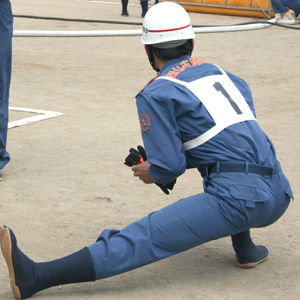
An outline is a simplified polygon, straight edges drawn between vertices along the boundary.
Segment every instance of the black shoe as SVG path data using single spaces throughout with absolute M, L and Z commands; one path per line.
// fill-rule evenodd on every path
M 122 11 L 121 16 L 129 16 L 129 13 L 126 11 Z

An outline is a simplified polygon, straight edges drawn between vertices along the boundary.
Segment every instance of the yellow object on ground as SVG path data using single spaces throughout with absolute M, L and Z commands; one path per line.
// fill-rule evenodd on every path
M 175 2 L 182 5 L 187 11 L 192 12 L 196 12 L 214 14 L 216 14 L 242 16 L 262 18 L 267 17 L 269 18 L 274 16 L 270 0 L 179 0 Z

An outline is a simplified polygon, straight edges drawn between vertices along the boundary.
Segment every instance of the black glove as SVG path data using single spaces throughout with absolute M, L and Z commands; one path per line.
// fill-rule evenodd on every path
M 134 166 L 132 165 L 137 165 L 147 161 L 147 158 L 145 150 L 142 146 L 137 146 L 137 150 L 133 148 L 130 148 L 129 152 L 131 153 L 126 157 L 124 164 L 130 167 Z M 156 185 L 160 187 L 163 192 L 168 195 L 169 194 L 169 190 L 172 190 L 176 182 L 176 179 L 174 179 L 174 180 L 165 186 L 161 185 L 162 184 L 155 183 Z
M 147 159 L 146 153 L 143 147 L 141 146 L 137 146 L 137 150 L 133 148 L 130 148 L 129 152 L 131 153 L 126 157 L 124 164 L 130 167 L 134 166 L 132 165 L 137 165 L 142 163 L 146 161 Z
M 156 183 L 156 185 L 160 187 L 165 194 L 169 195 L 169 190 L 172 190 L 176 182 L 176 179 L 173 180 L 173 181 L 169 183 L 165 186 L 164 186 L 160 184 Z

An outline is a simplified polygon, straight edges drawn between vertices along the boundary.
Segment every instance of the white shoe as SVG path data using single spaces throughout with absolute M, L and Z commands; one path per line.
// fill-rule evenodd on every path
M 283 18 L 281 19 L 277 22 L 278 24 L 287 25 L 294 25 L 296 23 L 294 18 L 294 20 L 285 19 Z
M 281 15 L 282 14 L 279 13 L 275 14 L 275 18 L 270 19 L 269 22 L 272 23 L 276 23 L 281 19 Z
M 288 11 L 289 12 L 284 13 L 283 18 L 282 18 L 277 22 L 278 24 L 289 25 L 294 25 L 296 23 L 295 19 L 292 14 Z

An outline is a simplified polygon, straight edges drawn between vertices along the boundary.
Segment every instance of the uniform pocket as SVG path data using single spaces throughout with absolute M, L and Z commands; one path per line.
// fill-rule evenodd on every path
M 246 202 L 246 207 L 253 208 L 255 208 L 255 204 L 258 202 L 266 202 L 270 198 L 268 193 L 264 190 L 256 187 L 243 185 L 233 185 L 235 186 L 230 186 L 230 193 L 232 197 L 238 200 L 242 200 Z

